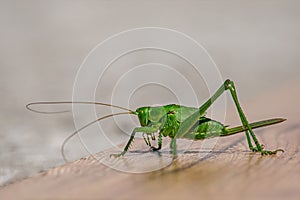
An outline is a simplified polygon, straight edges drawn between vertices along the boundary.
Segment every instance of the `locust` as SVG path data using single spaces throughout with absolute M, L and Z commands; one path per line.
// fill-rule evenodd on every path
M 251 123 L 249 123 L 242 109 L 238 99 L 234 82 L 228 79 L 227 79 L 211 97 L 202 105 L 199 108 L 173 104 L 161 106 L 146 106 L 138 108 L 134 111 L 123 107 L 99 102 L 71 101 L 45 102 L 35 102 L 27 104 L 26 106 L 29 110 L 40 113 L 47 113 L 30 108 L 31 106 L 41 104 L 67 104 L 71 103 L 84 104 L 92 104 L 113 107 L 128 111 L 108 115 L 97 119 L 87 124 L 74 132 L 65 139 L 61 147 L 62 156 L 66 161 L 66 157 L 64 153 L 64 148 L 67 141 L 84 129 L 93 124 L 107 118 L 118 115 L 129 114 L 137 115 L 141 126 L 134 128 L 127 143 L 124 148 L 123 151 L 117 154 L 112 154 L 111 156 L 119 157 L 123 156 L 128 152 L 135 137 L 136 133 L 141 133 L 146 144 L 153 151 L 159 151 L 162 147 L 163 137 L 171 137 L 170 148 L 175 159 L 177 155 L 177 139 L 202 140 L 209 138 L 230 136 L 244 131 L 250 151 L 259 153 L 262 155 L 273 155 L 280 151 L 284 153 L 284 149 L 268 150 L 264 150 L 264 145 L 259 142 L 253 131 L 253 129 L 280 123 L 287 119 L 281 118 L 274 118 Z M 231 128 L 215 120 L 206 117 L 206 112 L 209 108 L 225 91 L 229 91 L 234 103 L 241 121 L 242 125 Z M 157 136 L 157 146 L 151 145 L 151 140 L 156 140 Z

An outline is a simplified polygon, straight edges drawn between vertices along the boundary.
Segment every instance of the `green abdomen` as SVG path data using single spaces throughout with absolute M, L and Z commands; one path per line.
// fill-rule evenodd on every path
M 201 117 L 198 123 L 192 130 L 183 136 L 183 138 L 195 140 L 202 140 L 208 138 L 220 136 L 222 133 L 226 132 L 226 126 L 225 126 L 219 122 L 203 117 Z

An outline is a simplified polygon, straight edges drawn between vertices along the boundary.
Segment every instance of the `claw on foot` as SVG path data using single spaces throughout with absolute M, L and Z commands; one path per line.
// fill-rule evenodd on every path
M 159 148 L 157 148 L 153 146 L 151 146 L 151 150 L 153 151 L 157 151 L 161 149 Z
M 261 151 L 261 155 L 274 155 L 279 151 L 284 152 L 284 150 L 282 149 L 278 149 L 274 151 L 264 151 L 266 150 Z
M 264 150 L 263 151 L 264 147 L 262 144 L 262 149 L 260 150 L 259 151 L 257 147 L 254 147 L 250 149 L 254 152 L 260 152 L 262 156 L 263 155 L 274 155 L 278 152 L 280 151 L 283 152 L 285 151 L 283 149 L 279 149 L 272 151 Z

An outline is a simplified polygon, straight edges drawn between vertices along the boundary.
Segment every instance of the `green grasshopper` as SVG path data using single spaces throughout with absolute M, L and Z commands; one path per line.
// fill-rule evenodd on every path
M 31 109 L 29 106 L 36 104 L 55 104 L 74 103 L 102 105 L 126 110 L 129 112 L 118 113 L 105 116 L 97 119 L 89 123 L 77 130 L 64 140 L 61 148 L 62 154 L 65 160 L 64 147 L 67 141 L 79 132 L 92 124 L 109 117 L 125 114 L 132 114 L 137 115 L 141 126 L 134 128 L 129 140 L 121 153 L 112 155 L 117 157 L 124 156 L 129 149 L 135 137 L 135 133 L 142 132 L 146 144 L 154 151 L 160 150 L 162 146 L 162 137 L 171 137 L 170 147 L 172 150 L 174 158 L 177 156 L 177 150 L 176 139 L 203 140 L 207 138 L 222 137 L 231 135 L 245 131 L 249 149 L 254 152 L 258 152 L 262 155 L 270 155 L 275 154 L 279 151 L 285 152 L 281 149 L 279 149 L 272 151 L 264 150 L 264 145 L 259 143 L 252 129 L 270 125 L 282 122 L 287 119 L 277 118 L 259 121 L 249 124 L 241 107 L 238 99 L 235 86 L 233 81 L 227 79 L 214 94 L 211 98 L 210 98 L 201 106 L 199 108 L 189 107 L 173 104 L 162 106 L 151 107 L 149 106 L 139 108 L 134 111 L 118 106 L 97 102 L 39 102 L 31 103 L 26 106 L 31 111 L 42 113 L 47 113 Z M 229 90 L 238 112 L 242 125 L 234 128 L 230 128 L 217 121 L 205 117 L 206 110 L 227 90 Z M 158 133 L 158 146 L 156 147 L 151 145 L 150 139 L 155 140 L 155 134 Z M 251 139 L 254 141 L 255 146 L 253 146 Z

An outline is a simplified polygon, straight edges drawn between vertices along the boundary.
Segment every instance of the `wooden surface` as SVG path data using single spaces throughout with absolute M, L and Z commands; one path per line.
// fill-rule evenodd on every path
M 271 149 L 281 148 L 286 149 L 284 153 L 279 152 L 277 156 L 261 156 L 248 151 L 245 135 L 241 134 L 219 139 L 213 150 L 202 159 L 198 156 L 210 152 L 205 149 L 198 150 L 202 143 L 197 141 L 173 163 L 166 167 L 153 172 L 136 174 L 117 171 L 102 164 L 91 156 L 44 172 L 30 178 L 13 183 L 0 189 L 0 199 L 142 199 L 232 199 L 299 199 L 300 195 L 299 187 L 300 183 L 299 150 L 300 132 L 299 113 L 299 89 L 300 81 L 295 81 L 276 91 L 271 92 L 255 99 L 255 101 L 242 103 L 248 117 L 251 121 L 274 117 L 283 117 L 289 119 L 284 123 L 265 128 L 259 129 L 255 131 L 261 143 L 265 144 L 266 148 Z M 115 161 L 115 166 L 129 170 L 135 167 L 131 165 L 137 162 L 137 168 L 153 161 L 153 156 L 149 159 L 143 160 L 150 155 L 158 156 L 154 153 L 149 153 L 143 141 L 137 140 L 134 144 L 134 150 L 125 157 Z M 230 109 L 230 113 L 227 114 L 228 122 L 238 124 L 234 109 Z M 103 158 L 109 153 L 103 152 L 95 156 Z M 168 154 L 162 151 L 163 156 Z M 168 156 L 164 161 L 168 162 Z

